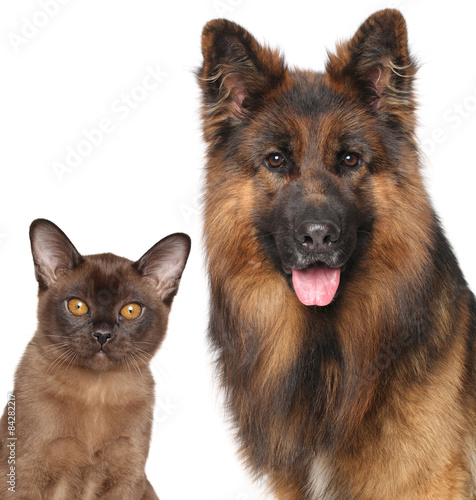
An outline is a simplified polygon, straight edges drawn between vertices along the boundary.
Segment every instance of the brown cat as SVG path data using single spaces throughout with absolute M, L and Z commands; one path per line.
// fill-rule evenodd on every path
M 179 233 L 168 236 L 156 244 L 135 263 L 109 253 L 82 257 L 60 228 L 48 221 L 40 219 L 31 224 L 30 236 L 37 280 L 39 285 L 38 328 L 16 371 L 15 388 L 0 423 L 0 498 L 14 498 L 18 500 L 152 500 L 158 498 L 145 475 L 145 464 L 148 455 L 153 413 L 154 385 L 149 363 L 165 335 L 171 305 L 190 251 L 190 240 L 187 235 Z

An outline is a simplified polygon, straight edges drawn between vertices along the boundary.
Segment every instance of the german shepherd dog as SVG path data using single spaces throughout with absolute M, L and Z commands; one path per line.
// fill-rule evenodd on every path
M 288 68 L 279 52 L 259 44 L 245 29 L 227 20 L 213 20 L 204 27 L 202 38 L 203 64 L 197 74 L 202 93 L 202 119 L 207 151 L 204 228 L 211 292 L 210 338 L 244 460 L 255 477 L 264 477 L 279 500 L 371 500 L 476 499 L 476 305 L 423 186 L 415 128 L 415 102 L 413 92 L 416 65 L 408 50 L 406 22 L 398 10 L 383 10 L 366 19 L 350 42 L 339 44 L 322 73 Z

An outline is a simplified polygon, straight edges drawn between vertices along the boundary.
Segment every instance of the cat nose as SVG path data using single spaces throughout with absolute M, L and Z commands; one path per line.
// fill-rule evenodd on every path
M 110 333 L 105 333 L 97 332 L 92 334 L 96 339 L 101 346 L 102 347 L 112 336 L 112 334 Z

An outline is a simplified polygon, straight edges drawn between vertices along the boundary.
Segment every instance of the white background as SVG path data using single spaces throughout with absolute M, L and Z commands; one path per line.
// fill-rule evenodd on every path
M 63 229 L 82 254 L 110 251 L 135 260 L 164 235 L 179 231 L 187 232 L 193 239 L 192 253 L 171 316 L 168 336 L 153 365 L 159 397 L 147 473 L 162 500 L 263 500 L 266 496 L 241 467 L 222 409 L 206 345 L 207 288 L 202 256 L 199 192 L 204 153 L 198 116 L 198 91 L 193 72 L 201 63 L 200 36 L 203 25 L 212 18 L 225 16 L 245 26 L 260 40 L 281 48 L 290 64 L 322 71 L 327 49 L 332 49 L 336 41 L 350 37 L 368 15 L 385 7 L 399 7 L 406 16 L 412 50 L 422 64 L 419 81 L 421 139 L 427 154 L 425 174 L 431 195 L 472 289 L 476 289 L 474 221 L 476 82 L 474 16 L 467 0 L 438 3 L 422 0 L 381 1 L 185 0 L 99 0 L 44 0 L 50 13 L 46 15 L 41 0 L 2 1 L 0 8 L 0 174 L 0 398 L 13 388 L 13 371 L 36 326 L 36 289 L 28 237 L 29 223 L 38 216 L 50 219 Z M 54 162 L 65 163 L 69 148 L 82 148 L 82 154 L 73 170 L 58 176 L 53 169 Z M 85 134 L 101 126 L 108 120 L 108 133 L 88 147 Z M 152 71 L 161 73 L 155 86 L 147 75 Z

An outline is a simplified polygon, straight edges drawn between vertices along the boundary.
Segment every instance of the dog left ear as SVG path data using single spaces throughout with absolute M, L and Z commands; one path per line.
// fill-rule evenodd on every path
M 335 54 L 329 54 L 329 58 L 326 68 L 327 75 L 331 84 L 341 91 L 347 93 L 352 92 L 375 109 L 400 114 L 404 112 L 412 112 L 415 107 L 413 96 L 413 82 L 417 67 L 409 52 L 408 46 L 406 22 L 403 16 L 398 10 L 386 9 L 373 14 L 363 23 L 354 36 L 349 42 L 338 45 Z

